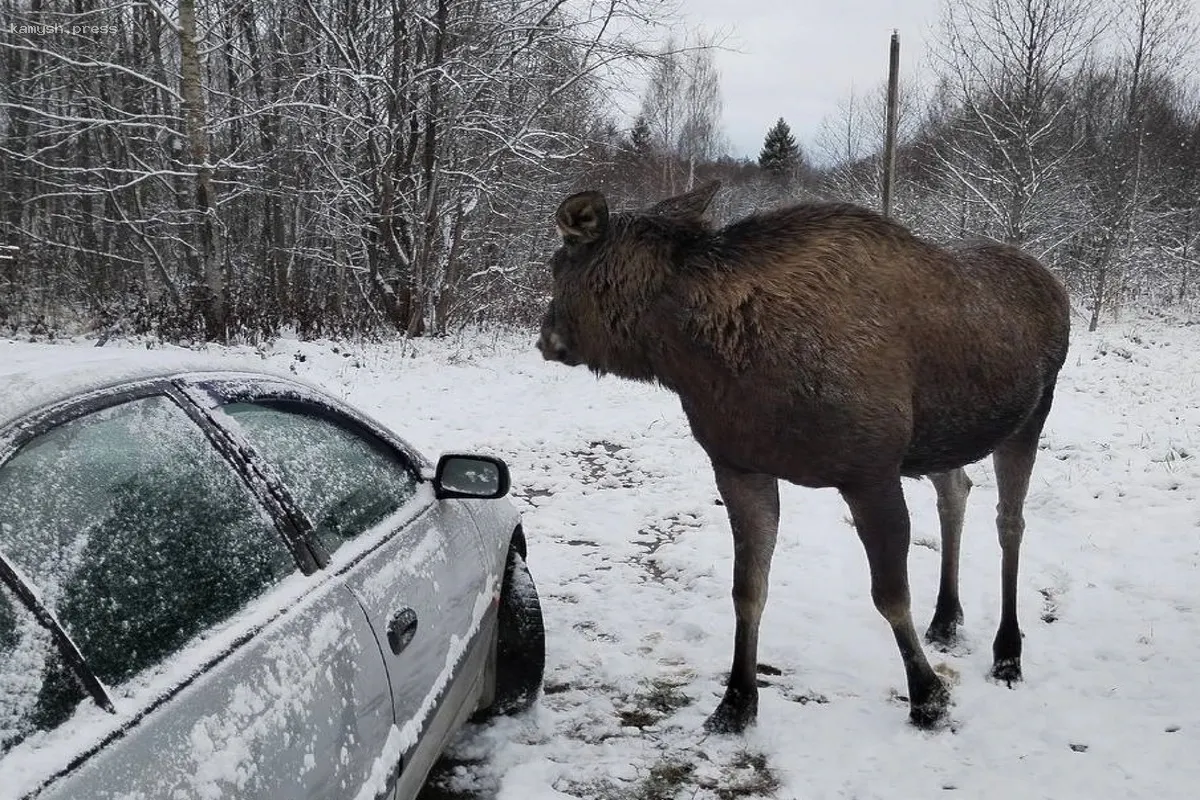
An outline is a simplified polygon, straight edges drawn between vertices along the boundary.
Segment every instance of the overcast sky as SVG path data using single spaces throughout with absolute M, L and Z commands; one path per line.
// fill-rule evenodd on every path
M 869 90 L 886 79 L 889 41 L 893 28 L 900 33 L 902 79 L 914 77 L 925 67 L 927 45 L 939 15 L 942 0 L 840 0 L 813 2 L 806 0 L 683 0 L 682 7 L 689 23 L 710 33 L 727 32 L 726 50 L 716 52 L 715 59 L 721 74 L 725 132 L 734 156 L 757 157 L 765 132 L 780 116 L 786 120 L 803 147 L 812 148 L 822 118 L 834 112 L 853 87 L 858 92 Z

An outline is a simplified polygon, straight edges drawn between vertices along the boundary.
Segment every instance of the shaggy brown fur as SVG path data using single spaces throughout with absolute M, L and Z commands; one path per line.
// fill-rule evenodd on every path
M 1014 602 L 1023 505 L 1038 438 L 1068 346 L 1068 302 L 1062 286 L 1037 260 L 1018 250 L 995 242 L 942 250 L 868 210 L 845 204 L 805 204 L 752 216 L 715 231 L 701 216 L 718 187 L 715 183 L 640 212 L 612 214 L 597 191 L 567 197 L 556 216 L 565 243 L 553 257 L 554 294 L 538 344 L 546 358 L 632 379 L 659 382 L 678 394 L 694 435 L 710 457 L 735 535 L 734 599 L 737 623 L 733 669 L 725 698 L 707 724 L 716 730 L 740 730 L 755 718 L 757 634 L 778 522 L 777 478 L 810 487 L 837 487 L 847 501 L 869 557 L 874 602 L 892 626 L 908 673 L 912 721 L 929 726 L 944 717 L 949 694 L 929 666 L 912 629 L 907 580 L 908 520 L 900 476 L 933 476 L 944 540 L 941 592 L 928 639 L 944 646 L 953 642 L 958 621 L 958 542 L 969 481 L 960 468 L 994 452 L 1000 497 L 998 522 L 1003 554 L 1003 614 L 994 647 L 994 676 L 1011 684 L 1020 678 L 1020 637 Z

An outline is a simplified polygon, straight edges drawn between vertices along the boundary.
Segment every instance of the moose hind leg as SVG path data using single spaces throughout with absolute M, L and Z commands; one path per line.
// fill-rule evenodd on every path
M 757 651 L 759 624 L 767 596 L 770 565 L 778 532 L 779 510 L 778 480 L 769 475 L 740 472 L 714 464 L 716 483 L 729 515 L 734 544 L 733 600 L 736 620 L 733 661 L 724 697 L 705 723 L 706 730 L 724 733 L 739 733 L 756 720 L 758 699 L 757 676 Z
M 910 721 L 918 727 L 933 727 L 944 718 L 950 701 L 949 692 L 926 660 L 912 621 L 907 570 L 907 559 L 910 540 L 910 521 L 898 474 L 876 482 L 840 490 L 849 507 L 857 530 L 866 551 L 870 569 L 872 598 L 876 607 L 891 626 L 905 669 L 910 701 Z
M 967 499 L 973 484 L 961 467 L 948 472 L 933 474 L 929 476 L 937 495 L 937 506 L 941 536 L 941 565 L 939 590 L 934 615 L 925 635 L 926 641 L 942 649 L 951 648 L 957 641 L 957 628 L 964 618 L 959 596 L 959 565 L 961 536 Z
M 1022 679 L 1021 657 L 1022 638 L 1017 615 L 1017 596 L 1020 549 L 1025 526 L 1023 511 L 1042 427 L 1050 409 L 1054 391 L 1052 387 L 1046 390 L 1037 409 L 1020 431 L 1000 444 L 992 454 L 998 490 L 997 527 L 1002 556 L 1001 574 L 1002 604 L 1000 621 L 993 645 L 992 678 L 1011 686 Z

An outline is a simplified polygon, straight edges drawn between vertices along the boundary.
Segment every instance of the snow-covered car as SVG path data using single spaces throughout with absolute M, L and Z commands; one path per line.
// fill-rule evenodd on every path
M 433 464 L 387 428 L 320 389 L 289 376 L 192 356 L 43 346 L 0 353 L 0 795 L 4 798 L 408 798 L 415 795 L 447 741 L 469 718 L 528 709 L 540 690 L 545 656 L 541 611 L 528 568 L 519 514 L 507 499 L 508 469 L 499 458 L 448 453 Z

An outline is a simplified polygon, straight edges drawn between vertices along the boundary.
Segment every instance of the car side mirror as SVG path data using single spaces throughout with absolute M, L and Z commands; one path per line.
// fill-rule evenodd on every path
M 445 454 L 439 458 L 433 480 L 434 493 L 438 499 L 459 498 L 494 499 L 506 496 L 510 487 L 510 474 L 506 463 L 500 458 L 479 455 Z

